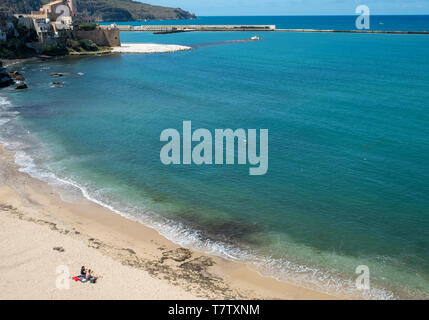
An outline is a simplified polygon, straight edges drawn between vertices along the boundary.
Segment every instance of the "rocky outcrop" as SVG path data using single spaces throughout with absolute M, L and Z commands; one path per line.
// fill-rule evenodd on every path
M 65 75 L 63 73 L 51 72 L 50 75 L 52 77 L 62 77 Z
M 29 87 L 25 84 L 27 83 L 22 82 L 18 82 L 15 88 L 17 90 L 27 89 Z
M 64 82 L 55 81 L 51 83 L 57 88 L 61 88 L 62 86 L 63 88 Z
M 12 71 L 8 73 L 10 77 L 16 81 L 25 81 L 25 79 L 22 74 L 17 71 Z
M 8 73 L 9 78 L 12 79 L 12 83 L 16 83 L 15 89 L 20 90 L 29 88 L 25 82 L 25 79 L 23 75 L 20 72 L 16 71 L 12 71 Z
M 35 55 L 35 50 L 27 46 L 28 43 L 37 41 L 37 34 L 35 30 L 31 30 L 24 26 L 19 24 L 18 19 L 11 15 L 4 12 L 0 10 L 0 28 L 2 31 L 3 38 L 0 42 L 0 59 L 19 59 L 31 57 Z M 0 0 L 1 5 L 2 0 Z
M 6 69 L 3 66 L 2 62 L 0 60 L 0 88 L 8 87 L 14 83 L 14 81 L 10 76 Z

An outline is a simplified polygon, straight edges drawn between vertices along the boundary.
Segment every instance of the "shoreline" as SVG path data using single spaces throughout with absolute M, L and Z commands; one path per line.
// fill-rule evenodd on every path
M 13 153 L 5 150 L 0 144 L 0 218 L 4 229 L 0 237 L 0 255 L 9 257 L 0 266 L 4 270 L 0 276 L 0 280 L 8 289 L 0 293 L 0 299 L 57 299 L 87 299 L 89 293 L 96 299 L 279 299 L 339 299 L 344 298 L 316 291 L 261 275 L 242 262 L 228 260 L 179 246 L 149 227 L 121 216 L 83 197 L 80 201 L 71 203 L 63 201 L 58 193 L 47 183 L 20 172 Z M 87 284 L 71 283 L 70 290 L 59 290 L 55 288 L 56 270 L 59 259 L 69 261 L 63 264 L 70 266 L 71 276 L 77 274 L 81 265 L 87 265 L 95 270 L 97 274 L 103 277 L 87 291 Z M 11 260 L 19 260 L 14 265 L 25 270 L 34 270 L 41 259 L 49 272 L 43 275 L 46 281 L 39 282 L 40 275 L 36 272 L 22 273 L 18 270 L 9 270 Z M 116 272 L 133 283 L 119 281 L 118 286 L 113 285 Z M 64 248 L 64 253 L 53 250 L 53 246 Z M 23 281 L 33 283 L 32 288 L 27 288 Z M 19 280 L 14 280 L 11 271 L 14 275 L 19 274 Z M 148 291 L 147 282 L 154 282 Z M 115 265 L 113 274 L 110 269 L 111 265 Z M 29 242 L 28 233 L 32 233 L 32 238 Z M 129 293 L 128 286 L 134 288 Z M 40 236 L 47 238 L 38 240 Z M 35 247 L 28 248 L 30 244 Z
M 92 52 L 70 52 L 69 54 L 65 55 L 54 56 L 38 55 L 26 58 L 8 59 L 0 59 L 3 63 L 3 67 L 6 68 L 16 65 L 29 62 L 38 62 L 42 63 L 46 61 L 54 60 L 55 59 L 59 59 L 72 56 L 73 57 L 79 56 L 83 56 L 104 55 L 111 54 L 114 52 L 110 49 L 108 50 L 103 50 Z
M 19 64 L 30 62 L 41 62 L 68 57 L 91 56 L 114 54 L 127 53 L 139 53 L 143 54 L 160 53 L 169 53 L 173 52 L 182 51 L 192 50 L 194 48 L 187 46 L 152 43 L 126 43 L 121 45 L 121 47 L 110 47 L 112 48 L 91 52 L 92 51 L 82 52 L 77 52 L 73 51 L 65 55 L 54 56 L 38 55 L 26 58 L 8 59 L 0 59 L 3 63 L 3 67 L 6 68 Z
M 7 68 L 16 65 L 28 62 L 42 62 L 56 57 L 40 56 L 35 56 L 33 57 L 26 58 L 8 59 L 1 59 L 4 68 Z

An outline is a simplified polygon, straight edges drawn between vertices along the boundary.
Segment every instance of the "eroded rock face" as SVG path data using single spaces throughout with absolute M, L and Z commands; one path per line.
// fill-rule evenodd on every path
M 0 76 L 0 88 L 8 87 L 9 86 L 13 84 L 14 82 L 13 80 L 7 77 L 5 77 L 1 75 Z
M 28 88 L 27 84 L 24 82 L 25 80 L 24 76 L 19 72 L 15 70 L 10 72 L 4 71 L 8 74 L 7 75 L 11 80 L 12 81 L 11 84 L 16 83 L 15 89 L 17 90 L 21 90 L 26 89 Z
M 14 81 L 10 76 L 5 68 L 2 67 L 2 63 L 0 61 L 0 88 L 8 87 L 14 83 Z
M 25 79 L 22 74 L 17 71 L 11 71 L 13 72 L 9 72 L 9 76 L 16 81 L 24 81 Z

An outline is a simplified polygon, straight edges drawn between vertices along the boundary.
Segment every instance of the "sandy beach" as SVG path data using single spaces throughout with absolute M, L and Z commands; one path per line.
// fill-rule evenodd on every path
M 144 54 L 153 53 L 166 53 L 171 52 L 191 50 L 192 48 L 187 46 L 175 45 L 162 44 L 150 43 L 124 43 L 119 47 L 114 47 L 112 52 L 121 53 L 140 53 Z
M 50 185 L 21 172 L 14 161 L 14 154 L 1 148 L 0 153 L 0 299 L 332 299 L 336 297 L 263 276 L 242 263 L 229 261 L 178 246 L 148 227 L 120 216 L 84 198 L 72 203 L 63 201 Z M 75 282 L 69 278 L 78 275 L 81 265 L 89 266 L 100 278 L 96 284 Z M 58 277 L 66 277 L 70 289 L 57 288 Z M 65 266 L 69 273 L 57 273 L 58 269 Z

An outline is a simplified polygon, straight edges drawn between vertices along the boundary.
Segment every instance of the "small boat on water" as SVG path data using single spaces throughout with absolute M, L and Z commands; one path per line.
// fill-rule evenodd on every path
M 259 37 L 255 35 L 256 36 L 251 37 L 251 40 L 258 41 L 256 40 L 260 40 L 260 37 Z

